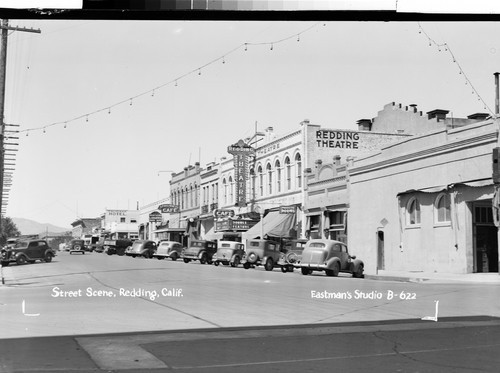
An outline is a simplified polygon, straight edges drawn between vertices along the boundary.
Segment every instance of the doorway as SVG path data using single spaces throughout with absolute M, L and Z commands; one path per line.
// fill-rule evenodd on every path
M 377 232 L 377 267 L 380 271 L 385 269 L 384 248 L 384 232 L 380 230 L 378 231 Z
M 498 272 L 498 249 L 497 228 L 494 224 L 493 219 L 491 204 L 475 204 L 473 211 L 473 223 L 474 245 L 474 272 L 482 273 L 487 272 Z

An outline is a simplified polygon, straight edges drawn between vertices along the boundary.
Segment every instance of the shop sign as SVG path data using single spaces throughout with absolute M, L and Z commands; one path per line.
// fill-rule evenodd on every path
M 216 218 L 222 218 L 233 217 L 235 214 L 234 210 L 224 209 L 217 209 L 213 211 L 213 216 Z
M 228 153 L 233 154 L 234 168 L 234 173 L 236 184 L 235 183 L 236 195 L 236 206 L 241 207 L 246 206 L 246 188 L 248 176 L 248 169 L 249 171 L 248 162 L 249 156 L 254 155 L 256 151 L 242 140 L 239 140 L 238 143 L 232 145 L 228 147 Z
M 230 220 L 222 220 L 220 221 L 216 221 L 215 224 L 215 231 L 224 231 L 229 230 L 229 224 Z
M 280 214 L 295 214 L 296 210 L 296 206 L 280 206 L 279 211 Z
M 158 207 L 158 208 L 161 212 L 162 213 L 174 213 L 179 212 L 179 207 L 178 205 L 168 204 L 163 204 Z
M 354 149 L 359 149 L 359 133 L 356 132 L 346 131 L 320 130 L 316 131 L 316 142 L 318 147 L 323 148 L 331 148 Z
M 159 211 L 155 211 L 149 214 L 149 222 L 161 222 L 162 220 L 162 215 Z
M 108 216 L 126 216 L 126 210 L 107 210 L 106 212 Z
M 246 231 L 255 225 L 257 221 L 250 220 L 236 219 L 228 219 L 215 222 L 215 231 Z

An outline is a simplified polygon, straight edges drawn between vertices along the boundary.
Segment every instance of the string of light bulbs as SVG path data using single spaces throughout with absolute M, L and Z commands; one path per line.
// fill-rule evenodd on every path
M 61 126 L 66 129 L 69 124 L 85 119 L 85 122 L 89 122 L 91 116 L 104 112 L 111 114 L 113 109 L 119 106 L 126 104 L 132 106 L 134 101 L 144 96 L 149 96 L 153 97 L 158 90 L 172 85 L 177 87 L 182 79 L 194 74 L 201 75 L 202 70 L 213 64 L 222 62 L 222 64 L 226 64 L 226 58 L 230 55 L 242 49 L 247 52 L 250 46 L 269 46 L 271 51 L 274 49 L 274 46 L 292 39 L 296 39 L 299 43 L 301 35 L 310 31 L 322 23 L 316 23 L 315 23 L 302 31 L 282 39 L 272 41 L 255 43 L 246 42 L 232 49 L 221 56 L 210 61 L 167 82 L 153 88 L 97 110 L 83 114 L 67 120 L 54 122 L 46 125 L 20 130 L 18 131 L 21 133 L 25 132 L 27 137 L 30 132 L 41 131 L 45 134 L 48 127 Z
M 489 106 L 482 97 L 472 83 L 458 61 L 456 57 L 447 43 L 437 43 L 434 39 L 430 37 L 422 27 L 420 23 L 417 24 L 419 28 L 418 32 L 427 38 L 429 47 L 436 47 L 438 50 L 438 52 L 447 52 L 450 54 L 452 61 L 458 68 L 459 75 L 461 75 L 465 81 L 465 85 L 468 85 L 471 89 L 472 94 L 476 96 L 478 101 L 482 103 L 485 110 L 487 110 L 492 116 L 496 116 L 495 115 Z

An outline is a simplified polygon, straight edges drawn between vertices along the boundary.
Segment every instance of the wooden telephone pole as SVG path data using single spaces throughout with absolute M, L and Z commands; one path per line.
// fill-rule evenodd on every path
M 1 31 L 0 70 L 0 236 L 3 232 L 2 220 L 3 216 L 4 181 L 5 175 L 5 129 L 6 125 L 4 121 L 5 96 L 6 78 L 7 50 L 8 31 L 19 31 L 37 33 L 42 33 L 38 30 L 18 27 L 10 27 L 7 19 L 2 19 L 0 27 Z

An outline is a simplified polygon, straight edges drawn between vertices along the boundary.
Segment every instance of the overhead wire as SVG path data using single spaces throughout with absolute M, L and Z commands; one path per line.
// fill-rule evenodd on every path
M 241 44 L 225 53 L 219 57 L 212 60 L 166 82 L 155 87 L 142 92 L 135 95 L 93 111 L 73 117 L 73 118 L 55 122 L 46 125 L 19 130 L 20 133 L 26 133 L 26 137 L 30 132 L 39 131 L 46 133 L 46 128 L 62 125 L 66 128 L 71 123 L 83 119 L 87 122 L 91 116 L 104 112 L 111 114 L 113 108 L 126 104 L 133 105 L 134 100 L 147 95 L 154 97 L 156 91 L 171 85 L 177 86 L 181 80 L 191 75 L 196 74 L 201 75 L 202 70 L 213 64 L 221 62 L 225 64 L 228 56 L 243 48 L 246 52 L 249 46 L 261 46 L 265 45 L 269 46 L 272 51 L 274 46 L 295 38 L 299 41 L 302 34 L 306 33 L 321 24 L 326 25 L 321 22 L 317 22 L 301 31 L 284 38 L 276 40 L 256 43 L 248 42 Z

